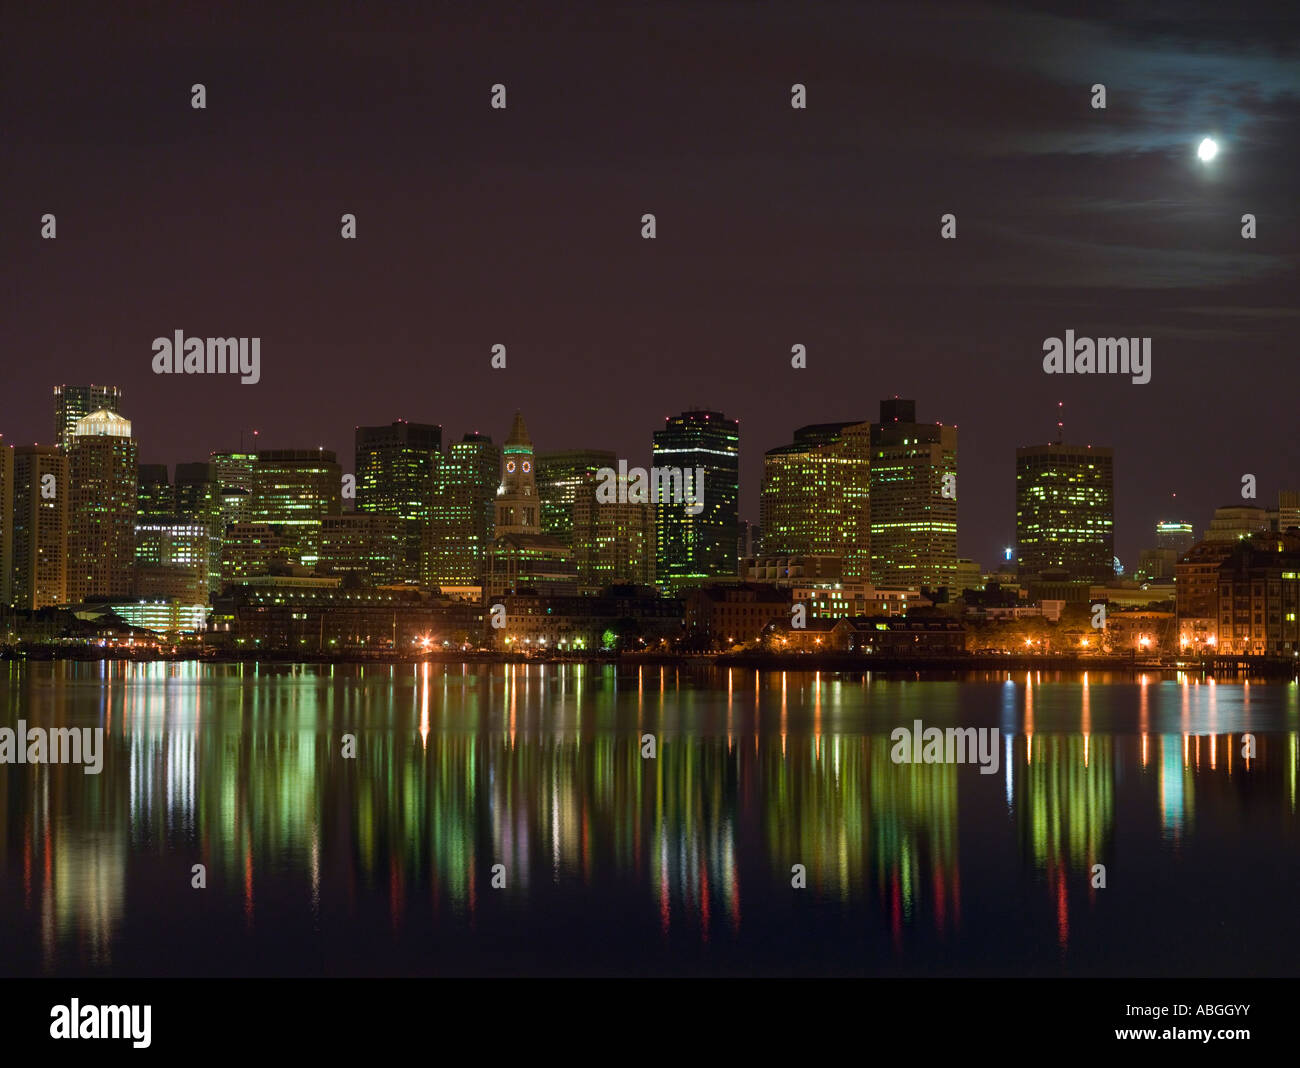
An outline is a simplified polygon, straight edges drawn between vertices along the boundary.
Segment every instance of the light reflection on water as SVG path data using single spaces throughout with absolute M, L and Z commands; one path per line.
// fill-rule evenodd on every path
M 35 664 L 0 663 L 0 726 L 103 726 L 108 751 L 99 777 L 70 766 L 4 766 L 0 807 L 0 905 L 6 915 L 2 972 L 9 974 L 305 974 L 713 972 L 1040 974 L 1286 973 L 1285 943 L 1295 944 L 1297 685 L 1207 681 L 1191 678 L 986 673 L 957 680 L 657 666 Z M 997 775 L 970 765 L 893 763 L 889 731 L 914 724 L 1001 729 Z M 1185 927 L 1228 912 L 1254 922 L 1195 939 Z M 207 889 L 191 888 L 192 865 L 206 865 Z M 342 758 L 343 735 L 356 736 L 356 760 Z M 806 890 L 791 889 L 796 864 L 806 871 Z M 1106 866 L 1106 887 L 1093 886 L 1094 865 Z M 653 734 L 657 755 L 643 758 L 644 735 Z

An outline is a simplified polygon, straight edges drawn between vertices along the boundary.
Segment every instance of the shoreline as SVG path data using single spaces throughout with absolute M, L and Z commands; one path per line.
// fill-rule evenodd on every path
M 956 673 L 976 671 L 1094 671 L 1136 674 L 1193 672 L 1209 675 L 1296 677 L 1297 663 L 1279 658 L 1223 657 L 1162 663 L 1136 661 L 1132 657 L 1043 655 L 962 655 L 889 657 L 843 653 L 770 653 L 766 652 L 649 654 L 523 655 L 493 652 L 396 654 L 388 652 L 315 655 L 298 652 L 217 653 L 186 650 L 170 653 L 109 649 L 38 647 L 20 649 L 0 649 L 0 660 L 163 663 L 184 662 L 220 664 L 253 663 L 280 664 L 530 664 L 559 665 L 683 666 L 700 665 L 768 671 L 792 671 Z

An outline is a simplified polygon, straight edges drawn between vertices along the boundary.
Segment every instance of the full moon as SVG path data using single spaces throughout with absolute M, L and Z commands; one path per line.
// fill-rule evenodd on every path
M 1198 157 L 1203 161 L 1207 162 L 1213 159 L 1217 153 L 1218 149 L 1217 143 L 1212 139 L 1207 137 L 1200 142 L 1197 151 Z

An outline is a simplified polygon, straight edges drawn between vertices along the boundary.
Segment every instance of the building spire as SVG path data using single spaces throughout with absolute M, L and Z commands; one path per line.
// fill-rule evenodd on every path
M 506 445 L 531 445 L 531 441 L 524 421 L 521 412 L 516 411 L 510 432 L 505 442 Z

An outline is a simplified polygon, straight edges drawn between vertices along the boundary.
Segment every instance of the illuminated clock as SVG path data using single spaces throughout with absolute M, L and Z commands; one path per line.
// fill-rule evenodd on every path
M 529 473 L 531 470 L 531 465 L 529 461 L 523 461 L 522 466 L 522 471 L 525 473 Z
M 508 461 L 507 460 L 506 469 L 508 473 L 513 473 L 515 470 L 515 461 L 512 460 Z

